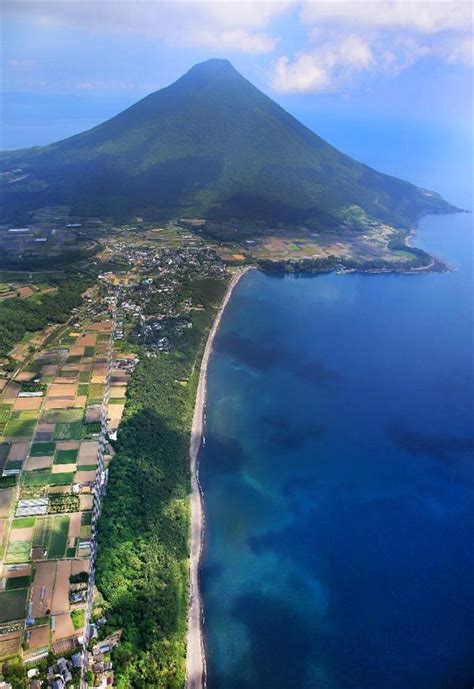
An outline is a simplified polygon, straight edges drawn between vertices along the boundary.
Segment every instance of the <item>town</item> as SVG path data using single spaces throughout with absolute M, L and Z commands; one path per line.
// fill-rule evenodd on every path
M 166 248 L 140 245 L 133 237 L 128 242 L 120 241 L 95 258 L 87 273 L 89 285 L 82 295 L 82 303 L 72 310 L 65 324 L 49 324 L 39 332 L 28 332 L 5 357 L 0 374 L 0 527 L 1 559 L 0 602 L 0 658 L 4 679 L 0 687 L 27 686 L 31 689 L 114 685 L 113 649 L 120 641 L 123 630 L 108 623 L 107 607 L 95 585 L 96 531 L 107 486 L 108 466 L 113 461 L 120 422 L 125 408 L 128 382 L 141 358 L 167 356 L 193 326 L 192 316 L 205 309 L 191 286 L 205 279 L 227 280 L 228 270 L 213 249 L 203 245 Z M 17 282 L 12 289 L 5 279 L 4 288 L 16 293 L 21 283 Z M 15 677 L 26 677 L 27 684 L 15 684 Z M 32 282 L 31 295 L 38 295 L 38 288 Z M 41 290 L 56 289 L 45 284 Z

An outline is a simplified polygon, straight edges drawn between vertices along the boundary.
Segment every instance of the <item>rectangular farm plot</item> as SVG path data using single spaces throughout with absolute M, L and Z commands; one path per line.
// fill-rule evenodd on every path
M 13 519 L 12 524 L 12 529 L 15 530 L 17 529 L 32 528 L 35 526 L 36 518 L 35 516 L 28 516 L 26 517 L 22 517 Z
M 19 383 L 10 382 L 6 387 L 3 393 L 3 400 L 5 401 L 12 400 L 16 399 L 18 395 L 21 390 L 21 385 L 17 384 Z
M 90 470 L 77 470 L 75 477 L 75 481 L 80 484 L 91 484 L 95 482 L 96 476 L 96 472 L 95 468 Z
M 70 423 L 57 423 L 54 435 L 55 440 L 78 440 L 82 439 L 83 432 L 83 428 L 82 421 L 77 421 Z
M 17 443 L 13 443 L 10 448 L 8 455 L 8 461 L 23 461 L 27 457 L 30 444 L 27 442 L 19 442 Z
M 110 393 L 110 397 L 113 398 L 125 398 L 126 394 L 127 386 L 120 383 L 111 386 Z
M 25 541 L 23 540 L 10 540 L 6 556 L 6 564 L 13 564 L 25 562 L 29 560 L 30 556 L 32 541 L 30 540 Z M 16 532 L 12 532 L 13 535 Z
M 0 594 L 0 623 L 7 622 L 24 618 L 26 610 L 26 604 L 28 592 L 28 589 L 18 589 L 2 592 Z
M 0 490 L 0 517 L 5 517 L 9 516 L 11 506 L 15 492 L 15 488 L 10 488 Z
M 57 566 L 57 562 L 37 562 L 34 580 L 32 597 L 33 605 L 32 613 L 34 617 L 43 617 L 46 611 L 51 609 L 53 591 Z
M 48 400 L 55 398 L 69 399 L 73 399 L 76 395 L 77 388 L 76 384 L 54 383 L 49 387 L 47 396 Z
M 96 441 L 83 441 L 80 446 L 78 457 L 77 461 L 79 465 L 83 465 L 96 466 L 97 462 L 99 443 Z
M 75 464 L 77 460 L 78 452 L 78 448 L 74 449 L 57 449 L 54 459 L 54 464 L 63 465 L 68 465 Z
M 19 653 L 22 635 L 21 629 L 17 629 L 12 632 L 0 635 L 0 658 L 4 658 L 11 657 Z
M 69 515 L 61 515 L 53 518 L 48 555 L 49 558 L 60 558 L 64 557 L 67 544 L 69 525 Z
M 44 403 L 44 409 L 46 410 L 63 409 L 67 409 L 71 408 L 74 404 L 74 398 L 56 398 L 52 399 L 47 399 Z
M 2 519 L 4 520 L 0 520 L 0 557 L 3 557 L 3 546 L 5 535 L 7 530 L 8 522 L 6 519 Z
M 54 629 L 52 632 L 52 636 L 53 642 L 72 636 L 75 632 L 71 617 L 69 612 L 68 612 L 55 616 Z
M 38 549 L 42 553 L 47 550 L 49 542 L 51 530 L 52 518 L 50 517 L 44 517 L 42 518 L 38 518 L 35 525 L 32 542 L 32 546 L 34 550 Z
M 36 427 L 36 431 L 35 440 L 42 441 L 51 441 L 52 439 L 55 427 L 55 423 L 46 423 L 41 420 Z
M 29 639 L 28 644 L 28 651 L 35 651 L 49 646 L 50 634 L 50 630 L 49 625 L 44 625 L 35 627 L 31 630 Z
M 30 455 L 33 456 L 46 456 L 46 455 L 50 456 L 54 455 L 56 447 L 56 442 L 34 442 L 32 445 Z
M 42 366 L 41 372 L 45 375 L 49 375 L 56 376 L 59 370 L 59 366 L 54 364 L 47 364 Z
M 15 411 L 32 410 L 39 410 L 43 401 L 43 397 L 30 397 L 20 398 L 20 397 L 15 401 L 14 408 Z
M 31 575 L 27 575 L 29 576 L 11 577 L 6 580 L 6 590 L 12 590 L 28 588 L 31 582 Z
M 95 423 L 100 422 L 101 418 L 101 405 L 97 404 L 98 405 L 89 406 L 87 409 L 85 419 L 85 423 L 89 424 L 90 423 Z
M 94 347 L 96 343 L 97 339 L 97 334 L 95 333 L 87 333 L 77 340 L 77 345 L 81 345 L 85 347 Z
M 5 437 L 29 437 L 33 435 L 36 423 L 36 419 L 10 419 L 7 423 L 5 427 L 4 434 Z
M 46 469 L 50 468 L 52 461 L 52 456 L 30 456 L 27 461 L 25 468 L 25 471 L 34 471 Z
M 108 406 L 108 411 L 109 425 L 111 429 L 117 428 L 120 422 L 124 409 L 124 404 L 113 404 Z
M 80 497 L 80 509 L 83 510 L 90 510 L 93 508 L 94 500 L 93 495 L 89 494 L 81 494 Z
M 77 512 L 72 514 L 71 514 L 70 518 L 68 536 L 68 543 L 73 539 L 79 538 L 81 532 L 82 518 L 82 513 Z
M 41 470 L 27 473 L 24 477 L 24 485 L 28 487 L 35 487 L 51 485 L 54 486 L 63 486 L 73 482 L 74 474 L 73 472 L 52 473 L 50 470 Z
M 76 470 L 76 464 L 74 463 L 70 463 L 66 464 L 53 464 L 52 468 L 51 469 L 53 475 L 55 475 L 65 473 L 71 473 L 73 474 Z
M 31 526 L 17 527 L 11 530 L 10 537 L 10 543 L 15 542 L 23 541 L 28 542 L 32 542 L 34 528 L 34 524 Z
M 61 560 L 57 565 L 56 575 L 53 593 L 51 612 L 54 615 L 69 611 L 69 578 L 71 574 L 71 560 Z

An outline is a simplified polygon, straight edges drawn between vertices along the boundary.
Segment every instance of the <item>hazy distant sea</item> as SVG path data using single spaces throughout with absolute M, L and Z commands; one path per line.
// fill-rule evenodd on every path
M 223 318 L 210 366 L 206 443 L 200 462 L 206 509 L 206 548 L 202 575 L 210 689 L 471 689 L 474 678 L 474 548 L 474 499 L 472 215 L 424 218 L 414 243 L 447 260 L 458 269 L 453 273 L 421 275 L 360 275 L 275 278 L 253 271 L 241 281 Z M 448 148 L 445 165 L 430 166 L 423 172 L 419 156 L 407 156 L 405 176 L 437 189 L 453 202 L 468 208 L 469 170 L 465 159 Z M 384 157 L 380 149 L 364 156 L 368 163 Z

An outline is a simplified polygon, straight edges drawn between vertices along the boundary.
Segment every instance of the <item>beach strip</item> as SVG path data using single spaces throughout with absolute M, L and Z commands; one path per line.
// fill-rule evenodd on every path
M 202 604 L 199 588 L 199 566 L 203 547 L 204 515 L 202 493 L 199 481 L 199 455 L 204 434 L 206 397 L 207 393 L 207 375 L 208 365 L 212 351 L 214 339 L 219 327 L 222 316 L 236 286 L 242 277 L 251 267 L 237 269 L 230 281 L 225 295 L 208 336 L 201 364 L 192 424 L 190 444 L 191 502 L 190 561 L 190 584 L 187 637 L 186 672 L 186 689 L 204 689 L 206 682 L 206 668 L 204 644 L 202 630 Z

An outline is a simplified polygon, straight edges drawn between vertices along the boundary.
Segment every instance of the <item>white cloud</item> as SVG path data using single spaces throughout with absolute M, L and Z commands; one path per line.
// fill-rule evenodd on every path
M 307 30 L 310 45 L 292 58 L 287 55 L 278 58 L 274 63 L 273 86 L 276 91 L 296 92 L 336 90 L 347 87 L 357 73 L 371 73 L 393 77 L 423 58 L 430 57 L 448 64 L 472 64 L 472 3 L 448 1 L 444 2 L 397 0 L 383 0 L 375 1 L 355 0 L 348 2 L 333 0 L 325 0 L 318 2 L 301 2 L 299 9 L 300 20 Z
M 286 55 L 276 60 L 273 82 L 273 88 L 278 91 L 291 92 L 330 91 L 351 79 L 356 73 L 369 70 L 373 64 L 374 60 L 371 47 L 357 36 L 353 35 L 346 37 L 337 44 L 331 41 L 313 52 L 300 52 L 292 63 Z
M 263 33 L 250 33 L 242 29 L 226 30 L 216 33 L 208 30 L 200 29 L 189 31 L 186 41 L 188 45 L 192 45 L 203 48 L 211 48 L 220 52 L 227 51 L 240 52 L 250 54 L 262 54 L 273 52 L 278 40 Z
M 292 62 L 285 56 L 279 58 L 276 62 L 272 86 L 276 90 L 282 92 L 299 92 L 322 91 L 326 90 L 330 83 L 329 75 L 327 69 L 322 65 L 318 63 L 317 56 L 305 53 L 302 53 Z
M 320 2 L 303 2 L 301 6 L 301 18 L 304 23 L 312 25 L 316 23 L 328 23 L 354 27 L 354 26 L 377 29 L 396 28 L 406 29 L 428 34 L 448 30 L 468 30 L 472 22 L 472 4 L 468 2 L 425 0 L 418 1 L 406 0 L 382 0 L 376 1 L 354 0 L 350 2 L 328 0 Z
M 262 2 L 221 0 L 217 2 L 185 1 L 161 2 L 149 0 L 94 0 L 86 2 L 79 0 L 45 1 L 23 0 L 6 0 L 4 6 L 6 11 L 43 26 L 70 26 L 79 27 L 95 35 L 104 35 L 108 33 L 141 36 L 146 39 L 159 39 L 173 46 L 189 46 L 201 48 L 215 48 L 235 52 L 258 54 L 272 52 L 277 42 L 277 38 L 264 32 L 274 18 L 284 12 L 292 5 L 292 1 L 272 2 Z

